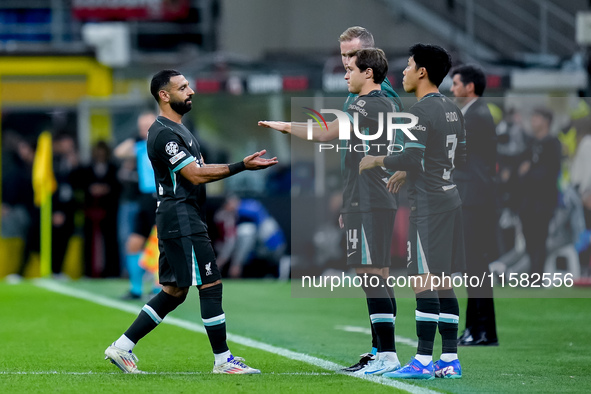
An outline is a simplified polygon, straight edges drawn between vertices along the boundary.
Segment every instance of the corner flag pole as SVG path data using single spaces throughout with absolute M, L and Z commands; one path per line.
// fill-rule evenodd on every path
M 52 194 L 47 194 L 40 208 L 41 215 L 40 248 L 40 277 L 48 277 L 51 275 L 52 253 Z

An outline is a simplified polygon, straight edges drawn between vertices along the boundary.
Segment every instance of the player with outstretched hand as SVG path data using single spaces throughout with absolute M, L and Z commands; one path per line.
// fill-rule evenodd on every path
M 385 182 L 389 176 L 383 169 L 377 168 L 360 175 L 358 169 L 359 163 L 366 153 L 377 153 L 379 145 L 388 147 L 387 133 L 383 133 L 370 144 L 365 145 L 363 140 L 353 132 L 353 121 L 357 118 L 359 131 L 366 135 L 375 134 L 379 127 L 381 114 L 398 112 L 394 102 L 381 88 L 381 84 L 385 78 L 388 68 L 388 64 L 382 49 L 370 48 L 347 52 L 346 78 L 350 92 L 358 95 L 348 102 L 347 110 L 351 139 L 341 140 L 343 155 L 341 159 L 344 186 L 341 227 L 345 229 L 347 244 L 347 266 L 354 267 L 358 276 L 368 275 L 369 279 L 363 287 L 366 297 L 372 329 L 376 338 L 376 355 L 369 354 L 367 361 L 362 358 L 361 364 L 345 369 L 346 372 L 369 375 L 380 375 L 400 367 L 395 347 L 394 328 L 396 309 L 393 290 L 386 283 L 390 265 L 390 246 L 396 209 L 396 202 L 394 197 L 386 188 Z M 277 128 L 303 138 L 299 133 L 302 128 L 302 124 L 277 122 L 258 122 L 261 126 Z M 369 152 L 363 152 L 352 148 L 352 146 L 366 145 Z M 333 133 L 330 125 L 328 134 L 335 139 L 339 134 L 337 125 L 337 131 Z
M 398 378 L 432 379 L 436 376 L 446 378 L 460 378 L 462 373 L 457 354 L 457 336 L 459 317 L 458 302 L 450 283 L 443 286 L 434 286 L 431 277 L 463 271 L 465 263 L 460 195 L 453 181 L 453 171 L 456 163 L 465 161 L 465 132 L 463 115 L 454 102 L 440 93 L 438 88 L 451 67 L 451 58 L 447 51 L 435 45 L 418 44 L 411 47 L 407 66 L 403 73 L 403 86 L 406 92 L 415 94 L 419 101 L 407 110 L 418 118 L 418 122 L 411 130 L 416 140 L 407 140 L 403 153 L 397 156 L 367 156 L 361 160 L 359 167 L 360 174 L 382 166 L 392 170 L 407 170 L 408 194 L 411 211 L 408 246 L 408 275 L 417 277 L 413 284 L 417 305 L 415 315 L 418 344 L 417 354 L 407 365 L 396 371 L 383 374 L 387 377 Z M 434 365 L 432 361 L 433 345 L 437 328 L 442 336 L 442 356 Z M 391 179 L 388 185 L 391 191 L 396 188 L 396 182 Z
M 160 114 L 149 130 L 148 141 L 148 155 L 154 170 L 157 188 L 158 205 L 156 219 L 159 241 L 159 280 L 164 289 L 144 306 L 136 319 L 123 335 L 104 351 L 106 358 L 126 373 L 142 373 L 136 368 L 137 357 L 131 352 L 139 340 L 149 333 L 172 311 L 184 302 L 191 286 L 196 286 L 199 291 L 201 315 L 214 355 L 214 373 L 233 374 L 252 374 L 261 372 L 244 364 L 243 359 L 233 356 L 226 343 L 226 332 L 225 315 L 222 308 L 222 288 L 221 277 L 206 226 L 200 211 L 205 201 L 205 183 L 223 179 L 245 170 L 261 170 L 279 163 L 276 158 L 268 159 L 261 157 L 267 152 L 263 149 L 234 164 L 204 164 L 198 141 L 181 122 L 184 114 L 191 110 L 193 91 L 185 77 L 175 70 L 162 70 L 152 77 L 150 89 L 160 108 Z
M 352 26 L 345 30 L 339 37 L 339 42 L 342 64 L 346 68 L 349 61 L 348 52 L 356 50 L 376 47 L 373 35 L 366 29 L 360 26 Z M 361 355 L 359 361 L 349 367 L 343 369 L 344 372 L 362 372 L 367 368 L 369 363 L 377 358 L 378 339 L 373 325 L 370 318 L 370 325 L 372 336 L 372 347 L 371 351 Z M 292 134 L 299 138 L 306 139 L 307 127 L 306 123 L 276 122 L 259 122 L 261 126 L 273 128 L 286 134 Z M 321 130 L 317 125 L 313 125 L 313 140 L 320 142 L 333 140 L 339 137 L 338 119 L 328 123 L 328 130 Z M 393 103 L 397 111 L 403 111 L 403 106 L 401 100 L 386 77 L 381 84 L 381 90 Z M 347 112 L 349 106 L 359 95 L 350 91 L 343 105 L 343 111 Z M 394 316 L 396 316 L 396 303 L 393 288 L 389 287 L 389 292 L 394 311 Z M 394 174 L 402 184 L 407 173 L 400 171 Z M 341 163 L 344 163 L 344 159 L 346 154 L 345 149 L 340 149 Z M 339 218 L 339 224 L 341 228 L 345 227 L 343 226 L 342 214 Z M 397 137 L 396 144 L 402 142 L 397 133 Z M 340 141 L 341 146 L 347 145 L 345 141 Z M 345 170 L 343 165 L 342 171 Z M 397 198 L 395 202 L 397 205 Z

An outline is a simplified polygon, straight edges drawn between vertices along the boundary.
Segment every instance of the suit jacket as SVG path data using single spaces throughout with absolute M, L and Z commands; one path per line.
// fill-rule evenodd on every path
M 529 159 L 531 162 L 531 167 L 527 173 L 520 178 L 520 186 L 523 192 L 522 210 L 544 212 L 551 216 L 558 201 L 558 193 L 557 180 L 560 174 L 562 157 L 562 147 L 560 141 L 552 135 L 549 135 L 540 140 L 534 139 L 531 147 L 529 151 Z
M 457 185 L 463 206 L 486 205 L 494 207 L 496 199 L 496 166 L 497 138 L 495 125 L 491 114 L 484 99 L 478 98 L 470 106 L 464 115 L 466 134 L 466 150 L 467 154 L 466 163 L 454 171 L 454 180 Z

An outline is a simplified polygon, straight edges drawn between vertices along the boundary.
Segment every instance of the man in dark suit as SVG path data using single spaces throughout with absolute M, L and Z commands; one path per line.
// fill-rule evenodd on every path
M 530 278 L 542 277 L 547 256 L 546 241 L 549 231 L 549 226 L 558 202 L 558 191 L 557 182 L 561 168 L 561 158 L 562 147 L 559 139 L 551 134 L 551 127 L 553 114 L 548 108 L 540 107 L 534 109 L 530 119 L 531 130 L 533 138 L 530 148 L 526 152 L 525 159 L 518 168 L 519 184 L 523 198 L 520 211 L 520 218 L 526 243 L 526 250 L 530 259 Z
M 497 226 L 496 201 L 496 150 L 497 139 L 494 121 L 486 103 L 481 97 L 486 86 L 486 79 L 482 70 L 476 65 L 462 65 L 452 70 L 453 80 L 451 90 L 460 106 L 465 119 L 467 158 L 466 165 L 456 169 L 454 176 L 463 204 L 462 212 L 464 228 L 467 275 L 481 278 L 489 273 L 489 264 L 497 257 L 496 230 Z M 492 286 L 484 286 L 480 288 L 468 287 L 468 302 L 466 316 L 466 328 L 458 340 L 459 346 L 498 346 Z

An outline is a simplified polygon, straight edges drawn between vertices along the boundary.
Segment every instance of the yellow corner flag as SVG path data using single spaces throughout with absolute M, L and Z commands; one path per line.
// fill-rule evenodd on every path
M 53 168 L 52 137 L 50 132 L 45 131 L 40 134 L 38 138 L 37 148 L 33 164 L 33 171 L 32 178 L 34 193 L 34 203 L 41 208 L 41 225 L 40 232 L 41 236 L 40 259 L 40 272 L 42 277 L 48 277 L 51 273 L 51 257 L 52 215 L 52 195 L 57 188 L 57 183 L 54 175 Z
M 50 132 L 44 131 L 39 136 L 33 166 L 33 172 L 32 176 L 33 180 L 34 198 L 35 204 L 38 206 L 42 206 L 43 202 L 55 192 L 57 185 L 53 171 L 52 137 Z

